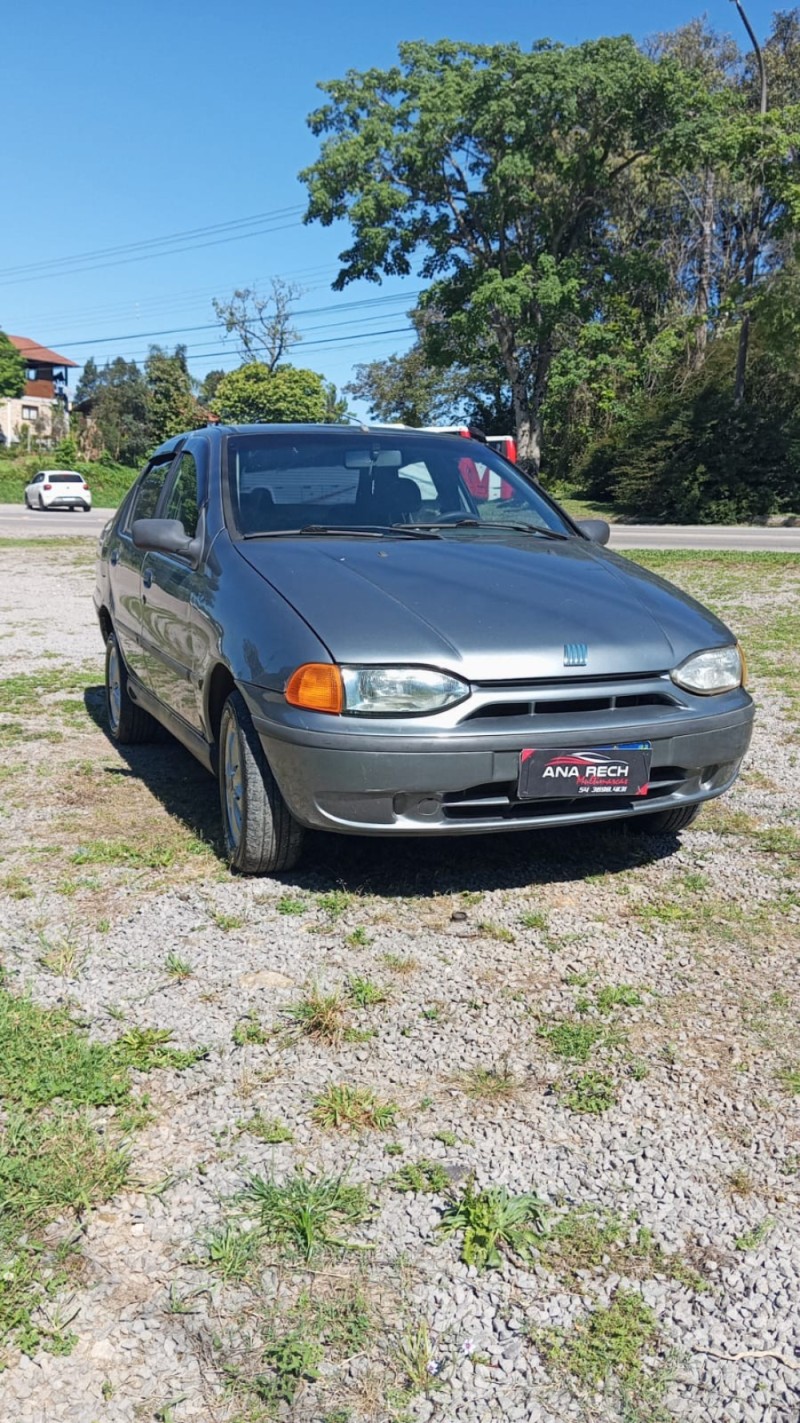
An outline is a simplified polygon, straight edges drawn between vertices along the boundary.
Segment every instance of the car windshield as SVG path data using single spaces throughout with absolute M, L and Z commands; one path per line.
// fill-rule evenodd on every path
M 503 536 L 508 527 L 563 537 L 575 532 L 530 481 L 484 444 L 458 437 L 396 430 L 376 431 L 344 428 L 340 431 L 234 434 L 227 439 L 227 479 L 234 530 L 247 537 L 303 532 L 409 532 L 416 528 L 435 529 L 456 537 Z

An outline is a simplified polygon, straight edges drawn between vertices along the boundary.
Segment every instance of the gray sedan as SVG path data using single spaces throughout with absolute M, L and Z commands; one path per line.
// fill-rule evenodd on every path
M 601 522 L 574 523 L 535 483 L 480 441 L 396 428 L 253 425 L 196 430 L 159 447 L 100 539 L 95 604 L 106 646 L 107 711 L 111 736 L 120 744 L 146 740 L 164 726 L 218 776 L 225 841 L 231 866 L 244 873 L 282 872 L 298 862 L 305 828 L 358 834 L 438 836 L 623 820 L 642 830 L 673 834 L 690 824 L 702 803 L 731 787 L 750 739 L 753 711 L 737 639 L 719 619 L 667 582 L 604 549 L 609 527 Z

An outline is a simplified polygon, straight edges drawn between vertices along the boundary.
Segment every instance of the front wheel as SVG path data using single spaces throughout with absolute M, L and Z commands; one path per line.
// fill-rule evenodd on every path
M 690 826 L 700 813 L 701 806 L 694 804 L 635 817 L 627 822 L 629 829 L 638 833 L 657 835 L 676 834 Z
M 219 736 L 219 786 L 224 838 L 228 859 L 232 868 L 246 874 L 268 874 L 292 869 L 299 860 L 305 832 L 291 815 L 269 767 L 244 699 L 238 691 L 233 691 L 228 697 L 223 708 Z
M 161 727 L 145 710 L 134 703 L 128 694 L 126 669 L 115 633 L 111 631 L 108 636 L 106 646 L 105 679 L 105 692 L 108 729 L 113 740 L 121 745 L 142 743 L 160 739 Z

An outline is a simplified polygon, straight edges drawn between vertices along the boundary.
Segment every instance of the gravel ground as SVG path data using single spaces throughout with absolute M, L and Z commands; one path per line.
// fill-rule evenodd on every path
M 68 1355 L 10 1353 L 0 1380 L 0 1416 L 18 1423 L 228 1422 L 273 1416 L 253 1388 L 226 1388 L 226 1368 L 255 1376 L 272 1319 L 288 1320 L 302 1290 L 324 1300 L 355 1280 L 373 1313 L 373 1334 L 346 1358 L 332 1351 L 275 1416 L 311 1423 L 398 1419 L 482 1423 L 486 1420 L 710 1420 L 717 1423 L 795 1423 L 800 1416 L 800 1112 L 782 1074 L 800 1068 L 796 986 L 800 941 L 796 778 L 800 745 L 789 699 L 767 677 L 754 681 L 760 716 L 742 781 L 681 837 L 648 844 L 616 830 L 395 845 L 318 837 L 302 870 L 281 880 L 232 879 L 217 857 L 215 786 L 176 744 L 115 750 L 100 725 L 101 650 L 92 608 L 89 554 L 64 550 L 0 550 L 0 679 L 36 672 L 44 687 L 33 706 L 0 709 L 2 954 L 9 987 L 47 1006 L 68 1004 L 94 1039 L 110 1043 L 127 1026 L 171 1028 L 176 1046 L 209 1049 L 190 1069 L 137 1074 L 152 1117 L 133 1137 L 130 1186 L 81 1218 L 81 1273 L 58 1306 L 78 1338 Z M 539 1195 L 554 1222 L 584 1206 L 651 1233 L 648 1264 L 623 1247 L 575 1270 L 548 1250 L 481 1272 L 459 1261 L 459 1240 L 437 1231 L 447 1196 L 392 1190 L 392 1173 L 421 1158 L 442 1164 L 456 1191 L 467 1181 Z M 283 1181 L 298 1167 L 367 1186 L 376 1210 L 354 1233 L 363 1250 L 323 1256 L 312 1270 L 268 1252 L 242 1278 L 225 1280 L 209 1259 L 208 1236 L 243 1216 L 238 1200 L 251 1174 Z M 624 1290 L 640 1295 L 658 1321 L 643 1372 L 664 1382 L 659 1403 L 635 1381 L 624 1398 L 612 1379 L 587 1386 L 553 1353 L 553 1330 L 570 1331 Z M 357 1034 L 328 1045 L 293 1031 L 285 1010 L 313 988 L 343 995 L 353 974 L 385 987 L 389 1001 L 347 1011 Z M 705 595 L 739 627 L 797 615 L 798 584 L 781 575 L 758 592 L 730 567 L 703 571 Z M 399 1108 L 388 1131 L 328 1131 L 312 1121 L 313 1100 L 333 1082 L 368 1088 Z M 559 1058 L 545 1034 L 561 1021 L 594 1025 L 602 1036 L 584 1064 Z M 617 1100 L 597 1116 L 576 1111 L 567 1101 L 577 1073 L 602 1072 Z M 241 1126 L 258 1114 L 285 1124 L 293 1139 L 271 1145 Z M 79 669 L 87 710 L 46 678 Z M 482 1069 L 502 1084 L 493 1098 L 475 1088 Z M 192 968 L 182 982 L 167 971 L 169 953 Z M 623 985 L 636 991 L 605 1003 L 602 990 Z M 240 1041 L 255 1020 L 263 1041 Z

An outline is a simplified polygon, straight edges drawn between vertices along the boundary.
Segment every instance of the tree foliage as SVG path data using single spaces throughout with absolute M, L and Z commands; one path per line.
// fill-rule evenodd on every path
M 0 398 L 19 398 L 23 393 L 25 381 L 26 365 L 23 357 L 14 346 L 5 333 L 0 330 Z
M 266 364 L 251 362 L 224 376 L 217 387 L 212 404 L 214 410 L 225 423 L 267 422 L 272 423 L 316 423 L 339 418 L 342 412 L 334 391 L 317 372 L 285 366 L 272 371 Z
M 420 340 L 407 355 L 360 367 L 350 389 L 384 418 L 465 418 L 477 363 L 485 387 L 508 399 L 522 457 L 536 467 L 542 449 L 545 475 L 568 480 L 596 441 L 619 442 L 650 401 L 698 394 L 715 343 L 721 343 L 707 378 L 723 400 L 725 381 L 734 389 L 738 331 L 766 314 L 761 299 L 790 261 L 800 216 L 800 10 L 776 14 L 764 51 L 769 77 L 770 111 L 760 116 L 756 59 L 699 21 L 638 48 L 625 36 L 566 47 L 541 40 L 527 53 L 512 45 L 405 44 L 393 69 L 355 72 L 322 85 L 327 101 L 308 120 L 321 142 L 318 158 L 302 175 L 309 191 L 306 221 L 349 221 L 351 236 L 334 286 L 414 272 L 427 283 L 414 317 Z M 763 397 L 764 335 L 755 338 L 752 378 L 743 395 L 748 408 Z M 703 411 L 713 421 L 717 406 L 699 398 L 693 431 Z M 744 411 L 742 428 L 757 429 L 759 418 Z
M 145 365 L 145 379 L 147 391 L 147 436 L 149 445 L 158 445 L 172 436 L 195 427 L 200 419 L 198 405 L 192 391 L 192 385 L 187 366 L 185 346 L 177 346 L 172 356 L 158 346 L 151 346 Z

